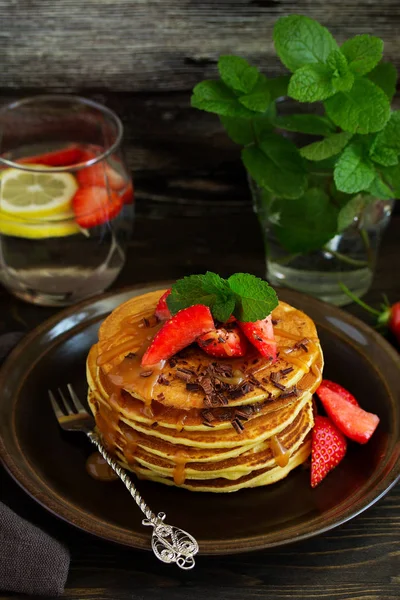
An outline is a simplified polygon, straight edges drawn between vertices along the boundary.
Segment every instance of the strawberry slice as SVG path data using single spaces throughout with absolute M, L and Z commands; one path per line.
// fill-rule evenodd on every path
M 194 305 L 180 311 L 165 323 L 155 336 L 143 357 L 141 362 L 142 366 L 147 366 L 156 364 L 171 357 L 175 354 L 195 341 L 201 335 L 215 328 L 213 318 L 209 308 L 203 305 Z
M 358 406 L 353 405 L 339 394 L 322 383 L 316 391 L 328 415 L 341 432 L 351 439 L 362 444 L 366 443 L 370 438 L 374 432 L 379 422 L 379 417 L 372 413 L 367 412 Z
M 123 204 L 133 204 L 134 202 L 134 191 L 133 184 L 129 183 L 126 188 L 121 194 L 121 197 Z
M 329 380 L 324 379 L 321 383 L 319 387 L 323 386 L 335 392 L 341 396 L 345 400 L 349 402 L 355 406 L 359 406 L 359 404 L 355 397 L 347 390 L 338 384 Z
M 317 415 L 312 433 L 311 468 L 311 487 L 316 487 L 325 477 L 329 472 L 339 464 L 345 455 L 347 448 L 347 442 L 340 430 L 326 417 Z
M 15 162 L 22 164 L 29 164 L 42 165 L 52 167 L 60 167 L 73 165 L 83 161 L 83 151 L 81 147 L 76 144 L 72 144 L 62 149 L 19 159 Z
M 93 187 L 82 188 L 78 189 L 72 201 L 72 207 L 75 215 L 75 219 L 78 225 L 83 228 L 90 228 L 104 223 L 115 217 L 120 211 L 123 205 L 122 200 L 118 194 L 114 192 L 108 193 L 105 187 L 91 186 Z
M 271 315 L 265 318 L 265 319 L 253 322 L 238 322 L 239 326 L 249 340 L 257 349 L 261 355 L 272 360 L 274 362 L 276 359 L 277 350 L 275 341 Z
M 104 161 L 100 161 L 100 162 L 85 168 L 77 172 L 77 179 L 80 187 L 89 187 L 93 186 L 106 187 L 110 187 L 112 190 L 119 191 L 126 187 L 126 180 L 123 176 Z M 89 160 L 97 155 L 86 150 L 85 155 L 85 160 Z
M 207 354 L 218 357 L 240 357 L 245 355 L 247 350 L 248 345 L 246 337 L 238 327 L 233 326 L 229 329 L 222 327 L 204 334 L 197 339 L 198 344 Z
M 171 293 L 171 289 L 168 289 L 160 298 L 157 304 L 155 311 L 155 316 L 160 320 L 166 320 L 170 318 L 171 318 L 171 314 L 167 305 L 167 304 L 166 300 L 170 293 Z

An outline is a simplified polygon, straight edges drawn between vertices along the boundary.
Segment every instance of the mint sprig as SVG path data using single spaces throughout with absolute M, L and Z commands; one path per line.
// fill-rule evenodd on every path
M 393 65 L 383 60 L 383 40 L 368 34 L 356 36 L 339 45 L 327 28 L 307 16 L 290 15 L 276 20 L 273 32 L 273 40 L 278 57 L 291 73 L 271 80 L 243 58 L 235 56 L 222 56 L 217 64 L 221 81 L 204 81 L 193 89 L 192 106 L 218 114 L 230 138 L 241 147 L 242 161 L 253 182 L 257 184 L 263 206 L 258 208 L 260 220 L 268 216 L 269 224 L 284 247 L 293 252 L 306 252 L 318 249 L 347 226 L 361 227 L 359 217 L 365 205 L 364 199 L 374 197 L 384 199 L 400 197 L 400 111 L 391 111 L 390 103 L 396 90 L 397 72 Z M 325 114 L 279 114 L 282 104 L 275 101 L 285 95 L 301 103 L 318 103 Z M 321 136 L 297 148 L 285 131 Z M 327 184 L 326 177 L 317 177 L 322 172 L 332 173 L 332 182 Z
M 167 305 L 173 315 L 185 308 L 198 304 L 202 304 L 209 307 L 215 319 L 225 323 L 232 314 L 240 321 L 251 322 L 263 319 L 270 314 L 278 304 L 278 299 L 274 290 L 267 282 L 248 273 L 237 273 L 231 276 L 227 280 L 212 272 L 207 272 L 203 275 L 192 275 L 178 280 L 172 287 L 171 292 L 167 299 Z

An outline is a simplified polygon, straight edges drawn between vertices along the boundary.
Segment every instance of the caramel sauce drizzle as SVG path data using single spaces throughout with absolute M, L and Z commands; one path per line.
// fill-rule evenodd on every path
M 175 454 L 174 459 L 175 465 L 173 473 L 173 478 L 175 485 L 182 485 L 185 481 L 186 476 L 185 475 L 187 456 L 183 451 L 179 451 Z
M 282 443 L 276 435 L 271 437 L 271 442 L 272 448 L 274 455 L 276 464 L 282 468 L 284 468 L 288 464 L 290 456 L 290 452 Z
M 305 371 L 305 373 L 308 373 L 310 369 L 306 362 L 297 357 L 293 357 L 290 353 L 283 351 L 281 356 L 282 356 L 285 361 L 298 367 Z

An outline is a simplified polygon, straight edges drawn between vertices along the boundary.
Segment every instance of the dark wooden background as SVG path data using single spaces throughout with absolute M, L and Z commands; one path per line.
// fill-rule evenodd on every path
M 295 12 L 315 17 L 328 27 L 340 41 L 359 33 L 373 33 L 385 39 L 385 56 L 400 68 L 400 0 L 221 0 L 0 0 L 0 102 L 37 92 L 75 92 L 103 102 L 120 114 L 125 127 L 125 152 L 134 173 L 138 214 L 127 264 L 116 285 L 171 278 L 209 268 L 227 274 L 238 269 L 264 276 L 263 246 L 236 146 L 227 139 L 216 117 L 190 108 L 190 91 L 198 81 L 215 77 L 219 54 L 236 52 L 258 65 L 267 74 L 276 75 L 284 72 L 272 49 L 272 27 L 277 17 Z M 201 558 L 193 574 L 160 565 L 149 555 L 97 540 L 62 523 L 26 497 L 0 468 L 0 497 L 21 513 L 64 540 L 71 549 L 72 561 L 65 599 L 152 600 L 268 598 L 272 600 L 324 598 L 328 600 L 392 600 L 400 597 L 400 490 L 399 485 L 372 509 L 336 530 L 314 539 L 280 549 L 231 557 Z M 392 302 L 400 297 L 399 251 L 400 217 L 395 218 L 386 234 L 374 286 L 367 299 L 376 304 L 385 290 Z M 15 330 L 27 331 L 55 311 L 25 305 L 0 292 L 0 331 Z M 368 320 L 367 316 L 351 306 L 351 311 Z M 17 598 L 8 593 L 0 598 Z
M 340 42 L 356 34 L 373 33 L 385 39 L 385 57 L 400 69 L 400 0 L 293 0 L 0 0 L 0 100 L 37 91 L 79 93 L 104 102 L 121 116 L 125 126 L 125 148 L 129 164 L 134 171 L 139 209 L 152 213 L 162 203 L 172 201 L 171 212 L 179 214 L 186 209 L 192 214 L 205 207 L 209 210 L 239 211 L 250 201 L 245 178 L 240 163 L 238 148 L 223 133 L 217 117 L 190 108 L 190 94 L 194 85 L 202 79 L 215 77 L 218 57 L 224 53 L 236 53 L 255 63 L 267 74 L 274 76 L 286 71 L 275 55 L 272 40 L 273 25 L 277 17 L 295 12 L 317 18 L 330 29 Z

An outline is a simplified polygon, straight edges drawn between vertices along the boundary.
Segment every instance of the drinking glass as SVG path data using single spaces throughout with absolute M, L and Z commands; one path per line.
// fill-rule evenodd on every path
M 41 305 L 54 306 L 69 305 L 105 290 L 116 278 L 124 265 L 126 248 L 133 224 L 133 184 L 121 153 L 123 130 L 121 122 L 113 111 L 93 101 L 75 96 L 43 95 L 20 100 L 3 107 L 0 114 L 0 281 L 8 290 L 21 299 Z

